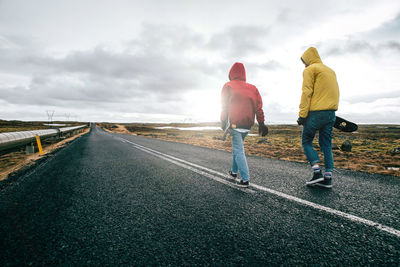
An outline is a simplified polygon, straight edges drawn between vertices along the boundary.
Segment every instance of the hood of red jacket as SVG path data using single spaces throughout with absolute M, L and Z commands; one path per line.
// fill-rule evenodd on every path
M 229 73 L 229 79 L 232 80 L 239 80 L 246 81 L 246 75 L 244 65 L 241 63 L 236 62 L 232 67 Z

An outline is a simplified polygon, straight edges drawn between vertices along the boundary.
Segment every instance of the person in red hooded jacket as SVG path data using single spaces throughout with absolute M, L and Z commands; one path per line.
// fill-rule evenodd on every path
M 255 115 L 259 125 L 259 133 L 263 136 L 267 135 L 268 129 L 264 122 L 264 116 L 262 99 L 258 90 L 255 86 L 246 82 L 246 74 L 244 66 L 242 63 L 235 63 L 231 68 L 229 74 L 229 81 L 223 86 L 221 94 L 221 103 L 222 107 L 221 116 L 222 128 L 225 129 L 227 124 L 229 123 L 232 129 L 231 133 L 232 139 L 232 152 L 233 158 L 231 171 L 229 172 L 231 176 L 236 177 L 238 173 L 240 173 L 241 179 L 238 186 L 248 187 L 249 183 L 249 172 L 243 144 L 244 140 L 254 123 Z

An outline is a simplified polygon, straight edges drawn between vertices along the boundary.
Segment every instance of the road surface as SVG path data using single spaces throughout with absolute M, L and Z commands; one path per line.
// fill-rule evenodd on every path
M 248 161 L 251 174 L 251 188 L 240 189 L 226 175 L 231 163 L 231 154 L 227 152 L 141 137 L 108 133 L 94 127 L 90 133 L 78 139 L 25 173 L 0 184 L 0 266 L 33 265 L 105 265 L 109 266 L 190 265 L 216 265 L 220 266 L 257 265 L 400 265 L 400 178 L 342 170 L 334 175 L 334 186 L 332 190 L 306 187 L 304 183 L 310 176 L 309 167 L 305 164 L 249 156 Z

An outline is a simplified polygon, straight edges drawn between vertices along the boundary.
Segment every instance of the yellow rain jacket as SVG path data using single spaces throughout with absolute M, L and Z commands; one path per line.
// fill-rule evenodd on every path
M 302 93 L 300 105 L 299 117 L 307 118 L 309 111 L 332 110 L 337 110 L 339 101 L 339 90 L 335 72 L 327 66 L 323 64 L 316 48 L 310 46 L 304 53 L 301 58 L 307 66 L 303 73 L 303 78 Z

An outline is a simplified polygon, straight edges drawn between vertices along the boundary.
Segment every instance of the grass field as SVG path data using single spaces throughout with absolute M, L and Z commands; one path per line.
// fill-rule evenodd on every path
M 400 148 L 400 125 L 360 125 L 358 131 L 354 133 L 344 133 L 334 129 L 333 134 L 333 150 L 336 168 L 342 168 L 373 173 L 389 174 L 395 176 L 400 176 L 400 155 L 398 152 Z M 200 146 L 213 148 L 222 150 L 231 151 L 231 143 L 229 137 L 227 141 L 221 141 L 222 134 L 222 130 L 185 131 L 172 128 L 166 129 L 158 129 L 155 127 L 186 127 L 219 126 L 217 123 L 213 124 L 124 124 L 103 123 L 98 125 L 110 131 L 120 133 L 138 135 Z M 295 125 L 269 125 L 269 133 L 267 137 L 254 136 L 248 136 L 245 141 L 245 148 L 246 154 L 291 161 L 306 162 L 306 159 L 302 151 L 301 140 L 301 132 L 302 128 Z M 340 150 L 344 141 L 350 141 L 352 145 L 352 152 L 347 152 Z M 251 130 L 250 134 L 256 135 L 258 130 L 256 125 Z M 314 144 L 317 150 L 319 149 L 316 137 Z M 324 158 L 320 152 L 321 159 Z
M 400 125 L 360 125 L 358 131 L 354 133 L 344 133 L 334 129 L 333 134 L 333 148 L 335 167 L 367 172 L 400 176 Z M 176 128 L 203 127 L 210 126 L 219 127 L 219 123 L 177 124 L 143 124 L 133 123 L 127 124 L 105 123 L 98 123 L 98 125 L 109 131 L 126 134 L 136 135 L 212 148 L 222 150 L 231 151 L 230 137 L 225 141 L 221 140 L 223 130 L 180 130 Z M 306 162 L 301 145 L 301 132 L 302 128 L 296 125 L 269 125 L 269 133 L 267 137 L 261 137 L 257 135 L 258 129 L 256 124 L 251 130 L 250 134 L 245 141 L 245 154 L 291 161 Z M 34 122 L 6 121 L 0 120 L 0 133 L 5 132 L 30 130 L 47 129 L 51 127 L 44 125 L 47 122 Z M 9 151 L 0 152 L 0 170 L 9 167 L 25 158 L 24 147 Z M 346 141 L 350 141 L 352 145 L 352 152 L 341 151 L 341 145 Z M 83 123 L 55 122 L 61 124 L 79 125 Z M 313 146 L 319 149 L 316 139 Z M 157 127 L 171 127 L 166 129 L 157 129 Z M 320 152 L 321 160 L 323 157 Z
M 47 122 L 41 121 L 28 122 L 22 121 L 14 121 L 0 120 L 0 133 L 8 132 L 21 131 L 37 130 L 48 129 L 52 127 L 44 124 L 47 124 Z M 66 122 L 58 121 L 52 123 L 57 124 L 68 124 L 68 126 L 63 126 L 66 127 L 80 125 L 84 124 L 85 123 L 73 122 Z

